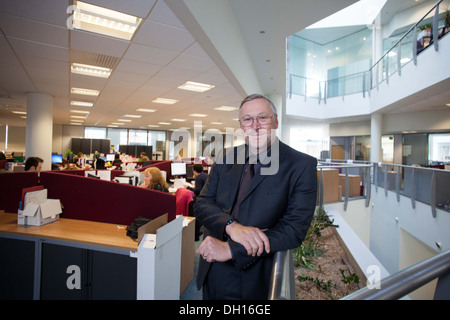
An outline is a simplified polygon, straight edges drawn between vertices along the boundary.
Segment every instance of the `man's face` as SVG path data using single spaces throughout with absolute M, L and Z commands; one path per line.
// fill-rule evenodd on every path
M 36 170 L 38 172 L 40 172 L 42 168 L 42 162 L 39 162 L 37 167 Z
M 253 153 L 259 153 L 261 152 L 270 146 L 275 136 L 275 131 L 278 127 L 278 121 L 277 117 L 273 112 L 268 101 L 261 99 L 254 99 L 243 104 L 240 110 L 240 126 L 244 133 L 244 137 L 246 142 L 249 146 Z M 273 131 L 273 138 L 272 135 L 272 129 Z M 258 117 L 260 121 L 257 120 Z

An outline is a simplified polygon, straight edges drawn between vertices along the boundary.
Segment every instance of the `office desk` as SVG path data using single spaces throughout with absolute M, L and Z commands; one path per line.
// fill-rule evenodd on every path
M 0 212 L 0 299 L 136 299 L 138 275 L 136 253 L 138 244 L 126 235 L 126 226 L 113 224 L 61 218 L 57 221 L 40 227 L 17 225 L 17 214 Z M 183 248 L 193 249 L 193 227 L 183 230 L 182 253 L 185 254 Z M 75 266 L 79 268 L 80 279 L 80 288 L 70 289 L 68 283 L 75 283 L 75 273 L 69 266 Z M 193 268 L 193 259 L 183 258 L 182 270 Z M 184 287 L 192 280 L 192 275 L 189 271 L 187 277 L 183 277 Z M 187 252 L 188 257 L 193 253 Z

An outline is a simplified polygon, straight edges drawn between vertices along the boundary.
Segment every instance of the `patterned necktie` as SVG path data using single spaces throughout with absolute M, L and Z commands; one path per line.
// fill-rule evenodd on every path
M 249 187 L 254 176 L 254 164 L 247 164 L 244 170 L 240 185 L 237 199 L 234 207 L 232 212 L 232 216 L 237 219 L 238 217 L 238 212 L 240 204 L 242 201 Z

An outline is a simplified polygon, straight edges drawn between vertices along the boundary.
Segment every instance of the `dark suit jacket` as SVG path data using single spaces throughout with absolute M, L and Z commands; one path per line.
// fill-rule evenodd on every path
M 277 145 L 279 152 L 279 166 L 277 174 L 267 175 L 256 174 L 246 195 L 239 208 L 238 222 L 243 225 L 265 229 L 270 242 L 270 254 L 263 253 L 260 257 L 249 256 L 243 246 L 233 241 L 229 241 L 234 266 L 246 275 L 240 277 L 242 299 L 266 299 L 268 295 L 268 290 L 274 252 L 295 248 L 299 246 L 305 237 L 315 210 L 317 187 L 317 159 L 295 150 L 280 141 L 276 140 L 272 146 L 272 159 L 277 156 Z M 216 161 L 212 167 L 206 184 L 193 207 L 196 218 L 205 226 L 209 235 L 226 242 L 227 236 L 224 231 L 228 221 L 232 218 L 231 212 L 236 199 L 244 163 L 230 164 L 229 157 L 220 164 Z M 201 287 L 208 272 L 210 264 L 200 257 L 200 261 L 197 279 L 197 286 Z M 236 161 L 244 148 L 235 147 L 231 150 Z M 272 163 L 261 166 L 268 168 Z

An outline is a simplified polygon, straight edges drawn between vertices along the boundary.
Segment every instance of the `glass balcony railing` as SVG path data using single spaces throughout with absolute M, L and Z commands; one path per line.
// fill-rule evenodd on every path
M 417 56 L 429 47 L 433 47 L 437 52 L 439 49 L 439 40 L 445 35 L 450 32 L 450 25 L 445 19 L 444 14 L 439 14 L 439 6 L 442 0 L 440 0 L 417 22 L 402 36 L 394 42 L 392 46 L 369 70 L 352 74 L 346 76 L 324 80 L 313 79 L 295 74 L 289 74 L 289 81 L 288 88 L 289 98 L 293 94 L 315 99 L 326 102 L 327 99 L 339 96 L 344 96 L 362 92 L 364 98 L 371 89 L 375 88 L 384 81 L 389 82 L 389 77 L 396 73 L 401 74 L 402 68 L 410 62 L 417 64 Z

